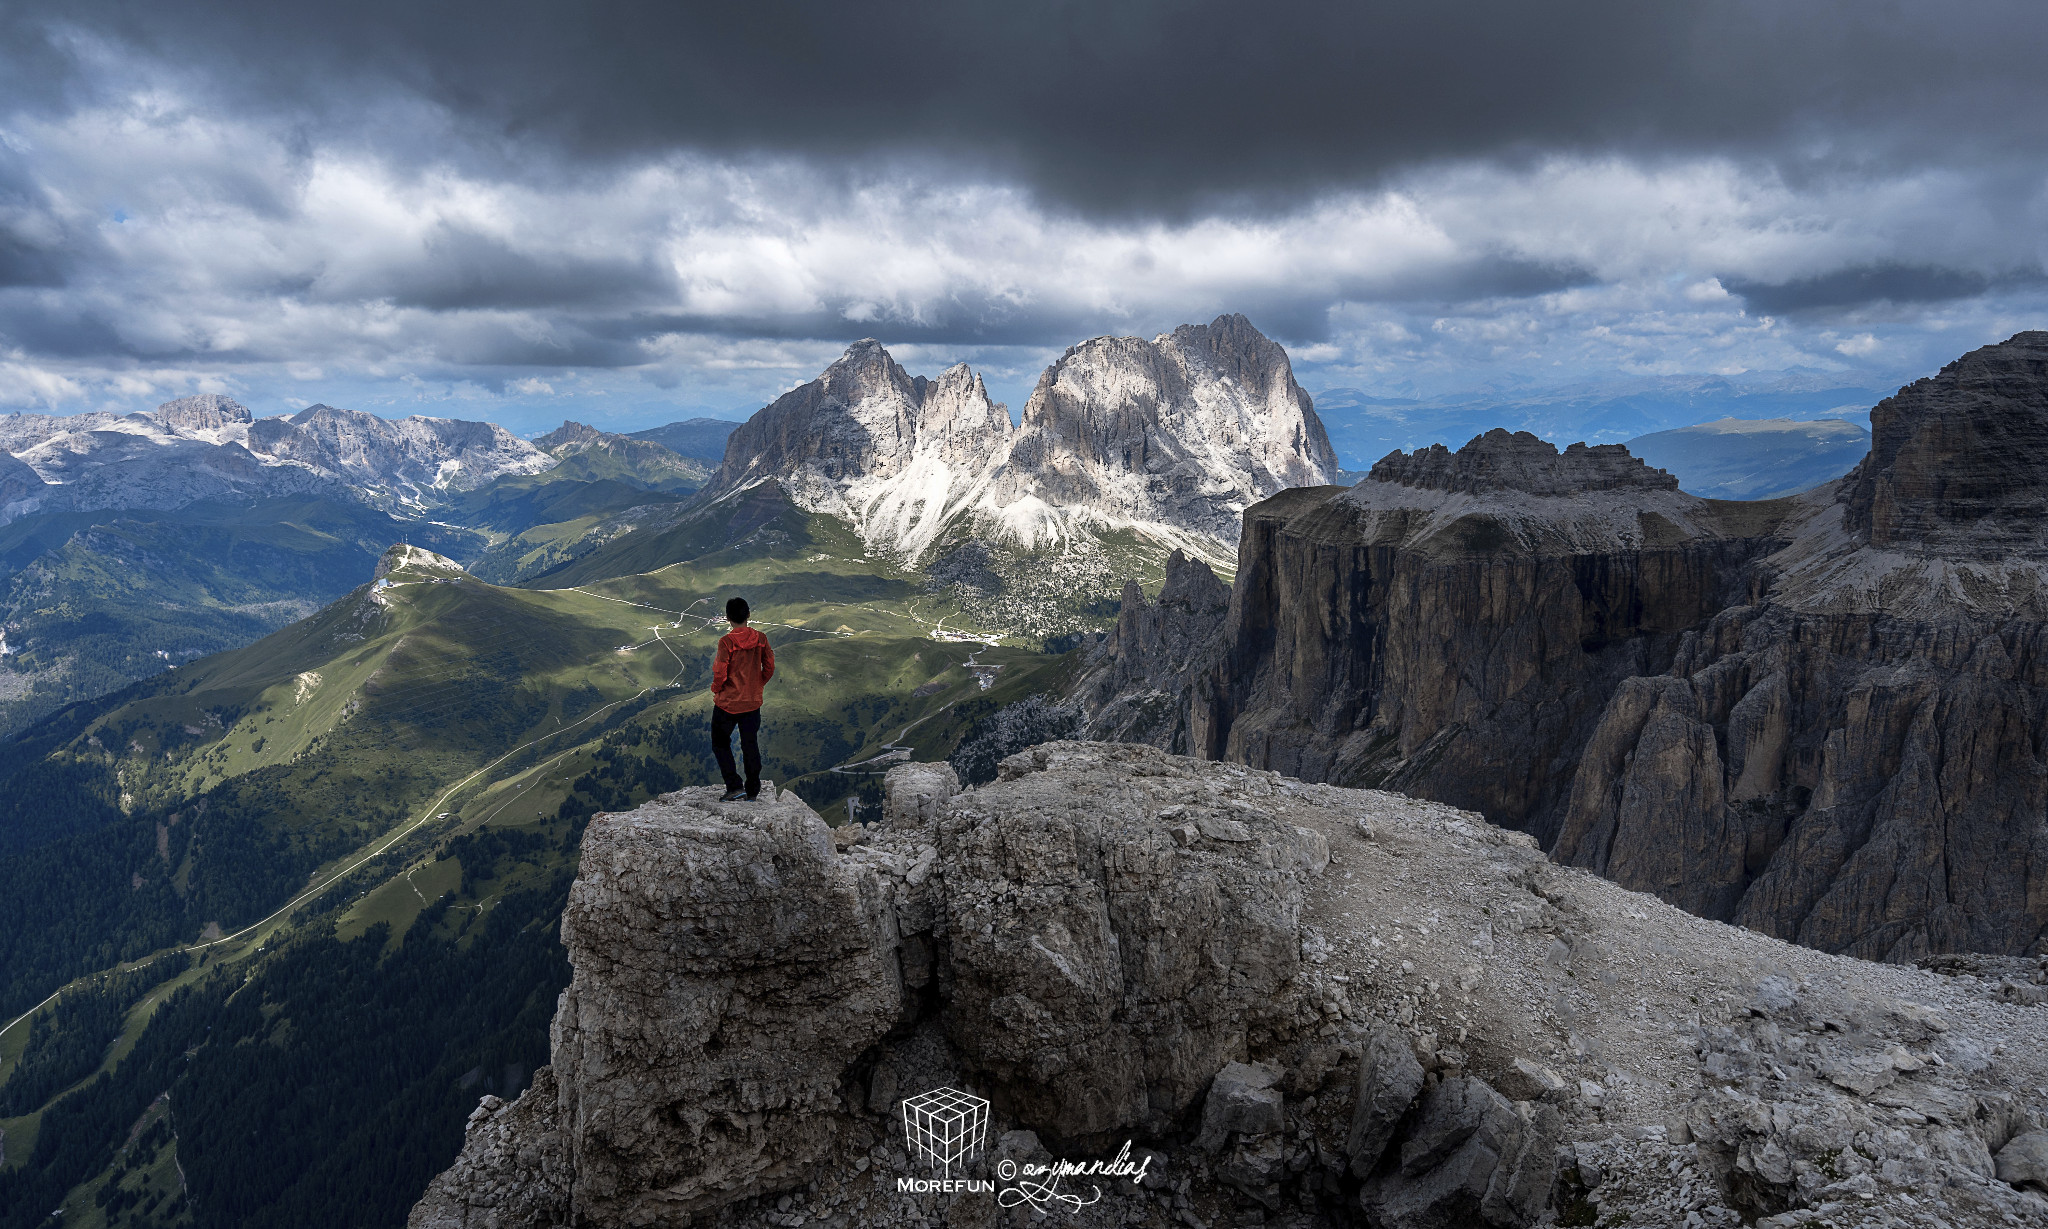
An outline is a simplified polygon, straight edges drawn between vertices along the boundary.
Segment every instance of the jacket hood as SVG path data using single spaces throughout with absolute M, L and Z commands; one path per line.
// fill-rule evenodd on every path
M 727 635 L 734 648 L 753 648 L 767 643 L 765 636 L 750 626 L 741 626 L 731 630 Z

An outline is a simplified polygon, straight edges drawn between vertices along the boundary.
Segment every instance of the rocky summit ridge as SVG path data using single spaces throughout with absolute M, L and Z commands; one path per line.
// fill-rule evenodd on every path
M 1616 449 L 1567 448 L 1493 432 L 1460 449 L 1391 456 L 1353 489 L 1289 490 L 1248 510 L 1229 601 L 1177 616 L 1180 648 L 1164 654 L 1126 636 L 1105 642 L 1084 679 L 1097 730 L 1319 781 L 1384 786 L 1474 810 L 1532 833 L 1554 857 L 1699 913 L 1821 949 L 1904 962 L 1950 951 L 2033 955 L 2048 938 L 2048 640 L 2048 549 L 2042 517 L 2048 430 L 2048 333 L 2022 333 L 1905 388 L 1873 410 L 1873 451 L 1850 475 L 1793 498 L 1742 503 L 1693 498 Z
M 837 829 L 771 786 L 757 804 L 720 804 L 715 788 L 687 789 L 591 822 L 562 930 L 574 973 L 554 1016 L 550 1063 L 514 1103 L 486 1096 L 471 1117 L 462 1153 L 412 1210 L 411 1229 L 592 1225 L 849 1226 L 1365 1226 L 1396 1229 L 1553 1224 L 1970 1226 L 2039 1223 L 2048 1204 L 2048 973 L 2031 960 L 1957 966 L 1948 975 L 1828 955 L 1694 916 L 1543 856 L 1530 838 L 1446 806 L 1120 745 L 1053 742 L 1005 760 L 995 784 L 963 792 L 944 765 L 892 768 L 881 823 Z M 905 1131 L 933 1098 L 986 1114 L 953 1130 Z
M 1336 458 L 1310 398 L 1294 380 L 1285 351 L 1237 314 L 1154 337 L 1100 337 L 1071 348 L 1042 375 L 1017 425 L 964 364 L 929 380 L 909 375 L 874 339 L 857 342 L 817 379 L 777 399 L 729 436 L 725 461 L 701 497 L 709 502 L 763 481 L 780 481 L 801 506 L 849 520 L 871 548 L 916 562 L 944 540 L 983 538 L 1040 550 L 1101 530 L 1135 529 L 1161 541 L 1217 558 L 1227 557 L 1245 506 L 1286 487 L 1334 482 Z

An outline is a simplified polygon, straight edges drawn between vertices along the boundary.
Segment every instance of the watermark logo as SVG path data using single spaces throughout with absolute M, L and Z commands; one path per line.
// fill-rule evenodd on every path
M 989 1116 L 989 1102 L 955 1088 L 943 1087 L 903 1100 L 901 1107 L 907 1147 L 913 1158 L 923 1158 L 946 1179 L 954 1178 L 985 1150 Z
M 897 1191 L 921 1194 L 994 1194 L 1000 1207 L 1028 1206 L 1040 1214 L 1058 1210 L 1074 1213 L 1103 1199 L 1102 1181 L 1126 1180 L 1134 1186 L 1144 1183 L 1154 1156 L 1145 1152 L 1134 1160 L 1129 1140 L 1113 1159 L 1074 1160 L 1063 1158 L 1021 1162 L 1005 1156 L 994 1165 L 994 1181 L 966 1176 L 969 1168 L 986 1151 L 990 1117 L 989 1101 L 948 1085 L 900 1102 L 906 1144 L 911 1158 L 929 1165 L 936 1177 L 898 1177 Z

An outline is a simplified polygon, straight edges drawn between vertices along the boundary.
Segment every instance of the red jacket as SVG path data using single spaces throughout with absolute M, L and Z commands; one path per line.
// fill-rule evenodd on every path
M 743 624 L 719 639 L 714 660 L 712 690 L 716 706 L 727 712 L 740 713 L 758 710 L 763 704 L 763 685 L 772 678 L 775 670 L 774 653 L 765 636 Z

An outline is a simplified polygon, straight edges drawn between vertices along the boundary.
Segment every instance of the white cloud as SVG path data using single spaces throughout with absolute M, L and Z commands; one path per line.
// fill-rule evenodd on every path
M 524 181 L 449 166 L 407 171 L 358 149 L 309 146 L 287 128 L 203 114 L 159 87 L 57 119 L 0 115 L 9 150 L 34 174 L 48 204 L 24 216 L 22 233 L 62 240 L 78 266 L 64 286 L 0 291 L 0 309 L 43 321 L 88 320 L 141 359 L 21 353 L 0 369 L 0 404 L 49 406 L 285 381 L 347 388 L 370 404 L 489 403 L 495 395 L 627 395 L 626 388 L 686 389 L 701 399 L 739 405 L 813 374 L 843 342 L 785 339 L 791 333 L 877 334 L 928 368 L 970 358 L 1020 395 L 1057 346 L 1099 332 L 1148 330 L 1235 309 L 1296 342 L 1296 362 L 1340 380 L 1465 387 L 1553 382 L 1592 374 L 1828 370 L 1878 357 L 1911 367 L 2038 321 L 2038 294 L 1908 307 L 1848 340 L 1819 326 L 1749 314 L 1723 280 L 1780 281 L 1890 263 L 1996 271 L 2041 266 L 2048 192 L 2016 215 L 1985 203 L 1997 196 L 1954 170 L 1790 184 L 1770 170 L 1718 158 L 1663 162 L 1558 158 L 1517 166 L 1465 164 L 1412 173 L 1386 189 L 1333 194 L 1277 215 L 1219 214 L 1178 222 L 1104 222 L 1045 210 L 1024 190 L 900 168 L 849 181 L 788 161 L 672 157 L 570 182 Z M 1551 284 L 1570 288 L 1511 293 L 1514 269 Z
M 85 398 L 85 390 L 79 383 L 67 377 L 31 363 L 0 359 L 0 404 L 40 407 L 53 410 L 62 409 Z

